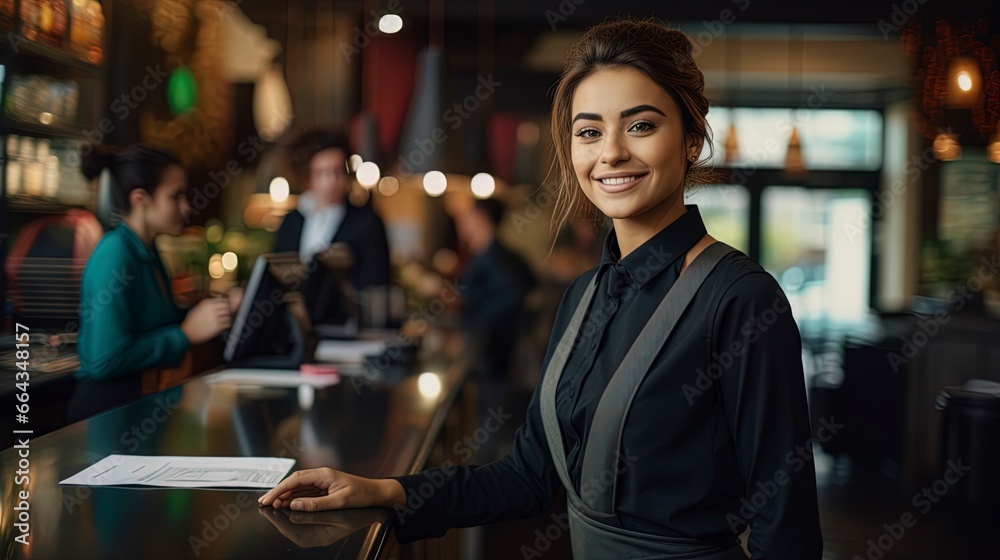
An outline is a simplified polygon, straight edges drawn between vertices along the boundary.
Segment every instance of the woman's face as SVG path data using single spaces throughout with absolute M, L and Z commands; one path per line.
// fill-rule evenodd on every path
M 583 192 L 602 213 L 613 219 L 628 219 L 658 207 L 670 208 L 682 194 L 686 165 L 691 154 L 701 150 L 685 138 L 680 110 L 669 94 L 641 71 L 626 66 L 595 71 L 577 85 L 571 104 L 571 152 L 574 169 Z
M 151 197 L 146 197 L 148 204 L 145 214 L 146 224 L 150 231 L 172 235 L 181 235 L 191 209 L 186 196 L 187 184 L 186 175 L 183 169 L 176 165 L 171 165 L 164 170 L 161 180 Z
M 309 187 L 320 201 L 327 204 L 341 204 L 348 190 L 349 180 L 346 168 L 346 154 L 340 148 L 331 148 L 322 151 L 313 156 L 310 161 L 309 178 Z

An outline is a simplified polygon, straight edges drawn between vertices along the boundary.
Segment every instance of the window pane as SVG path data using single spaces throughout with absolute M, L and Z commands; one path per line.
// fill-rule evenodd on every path
M 706 185 L 685 193 L 685 203 L 697 205 L 708 232 L 712 237 L 744 252 L 748 252 L 749 213 L 750 199 L 749 193 L 745 187 L 738 185 Z
M 862 323 L 868 311 L 870 276 L 870 229 L 868 220 L 857 218 L 868 215 L 871 204 L 867 191 L 855 189 L 817 190 L 798 187 L 767 187 L 762 196 L 762 230 L 761 265 L 776 277 L 791 302 L 794 315 L 804 332 Z
M 735 122 L 739 149 L 738 158 L 729 165 L 736 167 L 783 168 L 792 126 L 798 126 L 806 168 L 817 170 L 834 170 L 841 169 L 872 170 L 880 168 L 882 157 L 882 117 L 876 110 L 822 110 L 778 108 L 736 108 L 712 107 L 707 117 L 714 134 L 712 146 L 714 150 L 713 165 L 721 166 L 726 158 L 725 143 L 731 121 Z M 707 145 L 701 156 L 708 157 Z

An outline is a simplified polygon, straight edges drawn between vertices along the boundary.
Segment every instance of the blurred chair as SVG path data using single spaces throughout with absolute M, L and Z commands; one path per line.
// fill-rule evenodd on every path
M 80 280 L 87 260 L 103 234 L 103 229 L 93 213 L 80 209 L 72 209 L 61 213 L 34 220 L 20 230 L 10 250 L 6 265 L 15 316 L 20 322 L 29 324 L 33 327 L 46 328 L 58 331 L 76 331 L 80 301 Z
M 899 472 L 903 457 L 903 432 L 907 368 L 896 366 L 888 359 L 889 353 L 901 351 L 891 340 L 882 340 L 875 344 L 866 344 L 849 340 L 843 344 L 843 378 L 838 381 L 831 372 L 820 373 L 813 377 L 810 388 L 810 406 L 813 425 L 818 426 L 821 419 L 832 419 L 845 427 L 828 441 L 821 444 L 824 451 L 833 455 L 846 455 L 855 460 Z

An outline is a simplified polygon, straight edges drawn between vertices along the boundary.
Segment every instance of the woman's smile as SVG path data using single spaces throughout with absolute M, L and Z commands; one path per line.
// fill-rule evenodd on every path
M 604 174 L 594 179 L 600 189 L 609 194 L 615 194 L 625 192 L 640 184 L 648 174 L 647 172 L 624 172 L 618 173 Z

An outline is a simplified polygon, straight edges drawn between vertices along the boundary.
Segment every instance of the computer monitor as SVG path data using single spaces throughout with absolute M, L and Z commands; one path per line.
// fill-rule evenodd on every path
M 312 268 L 307 271 L 303 265 L 300 285 L 303 301 L 317 335 L 321 338 L 353 338 L 358 334 L 360 319 L 360 296 L 356 291 L 350 280 L 350 272 L 355 262 L 354 254 L 346 243 L 334 243 L 322 252 L 318 253 L 310 264 Z
M 315 344 L 311 324 L 302 304 L 302 298 L 298 292 L 297 267 L 301 267 L 295 253 L 273 253 L 259 256 L 256 261 L 232 326 L 226 337 L 226 344 L 223 357 L 229 363 L 237 362 L 249 367 L 295 368 L 312 357 Z

